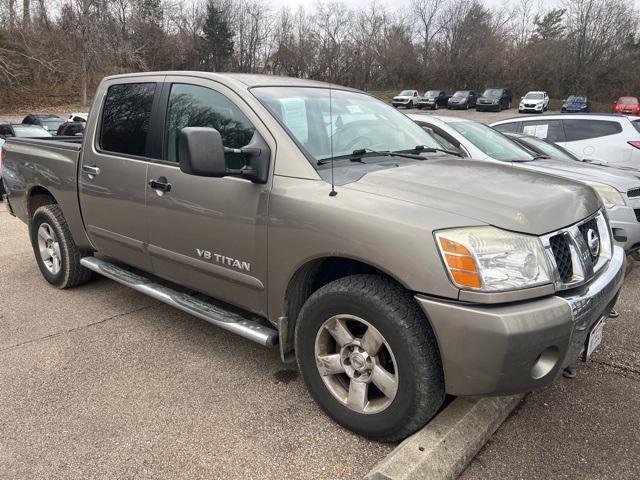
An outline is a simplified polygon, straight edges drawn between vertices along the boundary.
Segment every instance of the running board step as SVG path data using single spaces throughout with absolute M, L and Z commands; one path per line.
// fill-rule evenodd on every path
M 92 257 L 85 257 L 80 260 L 81 265 L 88 269 L 185 312 L 186 312 L 226 330 L 265 346 L 272 347 L 278 344 L 278 331 L 262 324 L 257 321 L 248 319 L 236 313 L 229 311 L 185 293 L 177 291 L 154 282 L 149 279 L 108 262 Z

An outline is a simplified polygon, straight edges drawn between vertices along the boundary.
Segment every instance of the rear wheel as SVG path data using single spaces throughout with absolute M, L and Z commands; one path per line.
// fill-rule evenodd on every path
M 296 353 L 298 364 L 310 392 L 323 409 L 340 424 L 362 435 L 384 441 L 394 441 L 404 438 L 421 427 L 434 416 L 444 401 L 444 381 L 440 357 L 435 338 L 428 323 L 411 294 L 389 279 L 373 275 L 355 275 L 331 282 L 314 293 L 307 301 L 302 309 L 296 329 Z
M 82 252 L 75 244 L 61 210 L 57 204 L 43 206 L 37 209 L 30 224 L 30 236 L 32 245 L 40 271 L 44 277 L 49 283 L 62 289 L 71 287 L 85 283 L 94 277 L 94 273 L 80 265 L 80 260 L 86 253 Z

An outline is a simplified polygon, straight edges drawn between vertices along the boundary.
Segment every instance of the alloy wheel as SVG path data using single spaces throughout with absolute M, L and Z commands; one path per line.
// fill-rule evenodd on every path
M 317 333 L 315 343 L 315 355 L 318 371 L 326 387 L 337 400 L 346 407 L 355 412 L 366 414 L 378 413 L 388 408 L 392 403 L 398 390 L 399 378 L 395 358 L 387 341 L 378 330 L 362 318 L 353 315 L 341 314 L 332 317 L 325 321 Z
M 61 271 L 61 259 L 60 246 L 54 230 L 48 223 L 42 223 L 38 229 L 37 237 L 40 256 L 43 263 L 49 272 L 56 275 Z

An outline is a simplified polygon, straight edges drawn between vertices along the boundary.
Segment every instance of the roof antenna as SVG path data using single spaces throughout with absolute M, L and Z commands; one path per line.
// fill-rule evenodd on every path
M 333 133 L 334 135 L 333 126 L 333 122 L 332 99 L 332 88 L 330 82 L 329 89 L 329 105 L 330 109 L 329 113 L 330 125 L 330 144 L 331 166 L 331 190 L 329 194 L 332 197 L 337 195 L 337 192 L 335 191 L 334 172 L 334 165 L 333 142 Z

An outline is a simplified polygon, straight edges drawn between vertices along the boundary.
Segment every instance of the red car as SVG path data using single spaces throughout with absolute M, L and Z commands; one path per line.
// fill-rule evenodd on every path
M 624 96 L 618 98 L 613 107 L 613 113 L 620 113 L 630 115 L 640 115 L 640 105 L 639 101 L 637 97 L 628 96 Z

